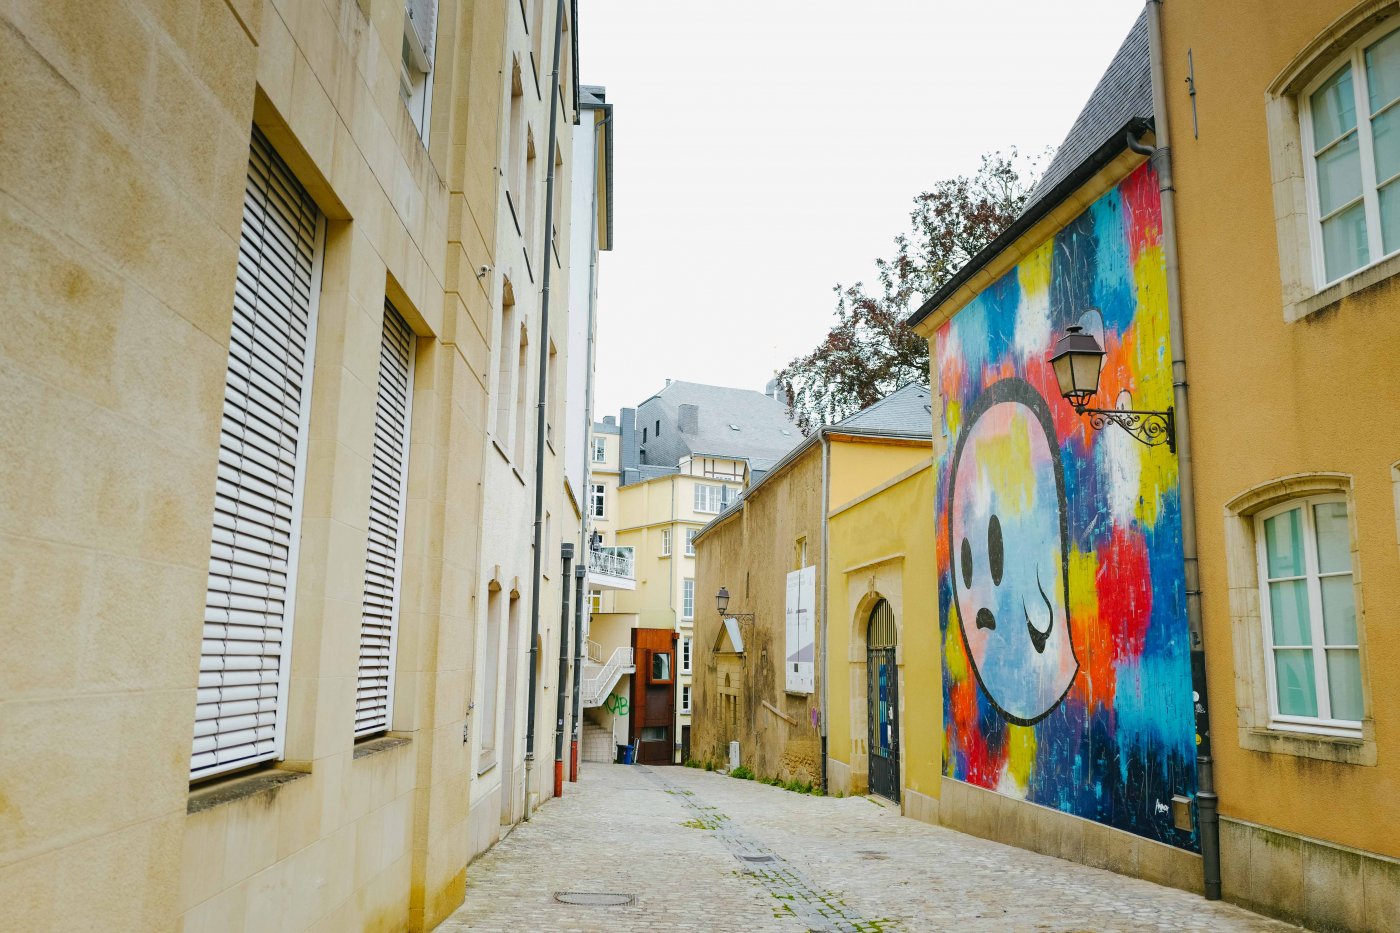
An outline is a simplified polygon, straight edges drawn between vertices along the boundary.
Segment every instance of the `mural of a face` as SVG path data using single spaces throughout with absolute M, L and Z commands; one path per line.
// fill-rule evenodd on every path
M 999 711 L 1011 722 L 1028 726 L 1044 718 L 1063 699 L 1079 669 L 1071 642 L 1068 614 L 1067 522 L 1063 468 L 1049 410 L 1039 392 L 1021 379 L 1007 378 L 986 388 L 967 412 L 952 461 L 948 522 L 956 615 L 978 683 Z

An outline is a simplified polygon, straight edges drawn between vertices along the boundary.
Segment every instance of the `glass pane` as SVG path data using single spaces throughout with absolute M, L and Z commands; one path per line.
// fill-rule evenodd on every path
M 1321 581 L 1325 643 L 1329 645 L 1354 645 L 1358 644 L 1353 579 L 1350 575 L 1325 578 Z
M 1356 127 L 1355 100 L 1350 65 L 1346 65 L 1320 87 L 1310 98 L 1314 137 L 1314 152 Z
M 1302 580 L 1269 583 L 1273 645 L 1278 646 L 1304 646 L 1312 644 L 1309 607 L 1306 581 Z
M 1400 249 L 1400 181 L 1395 181 L 1379 190 L 1379 203 L 1383 246 L 1386 255 Z
M 1359 148 L 1359 135 L 1353 132 L 1345 139 L 1316 157 L 1316 163 L 1320 212 L 1324 216 L 1359 197 L 1362 192 L 1361 166 Z
M 1400 30 L 1392 32 L 1365 50 L 1365 59 L 1369 96 L 1370 112 L 1373 113 L 1400 96 Z
M 1386 181 L 1400 172 L 1400 107 L 1393 107 L 1374 119 L 1372 124 L 1374 153 L 1376 164 L 1376 177 L 1378 183 Z
M 1369 263 L 1369 249 L 1363 204 L 1359 203 L 1322 223 L 1325 273 L 1328 281 L 1333 281 Z
M 652 680 L 657 681 L 671 680 L 671 658 L 669 653 L 655 653 L 652 657 Z
M 1275 651 L 1275 665 L 1279 713 L 1285 715 L 1317 717 L 1317 708 L 1313 655 L 1310 649 L 1291 649 Z
M 1294 509 L 1264 520 L 1268 577 L 1272 579 L 1301 576 L 1305 573 L 1304 555 L 1301 531 L 1302 509 Z
M 1363 718 L 1363 706 L 1359 654 L 1357 650 L 1342 649 L 1327 651 L 1328 679 L 1332 718 L 1344 720 L 1359 721 Z
M 1317 535 L 1319 570 L 1323 573 L 1351 571 L 1349 530 L 1347 519 L 1347 505 L 1343 502 L 1326 502 L 1313 506 Z

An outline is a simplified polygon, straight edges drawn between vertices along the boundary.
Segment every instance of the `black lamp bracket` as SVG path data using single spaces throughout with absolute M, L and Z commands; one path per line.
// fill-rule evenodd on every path
M 1174 407 L 1170 406 L 1164 411 L 1092 408 L 1079 404 L 1073 405 L 1077 413 L 1089 415 L 1092 428 L 1100 431 L 1110 422 L 1117 425 L 1146 446 L 1158 446 L 1165 443 L 1171 453 L 1176 453 L 1176 437 Z

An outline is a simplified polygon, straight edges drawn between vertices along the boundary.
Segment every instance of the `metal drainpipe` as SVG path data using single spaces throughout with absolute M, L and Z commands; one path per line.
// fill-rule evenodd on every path
M 584 617 L 583 605 L 587 567 L 582 561 L 575 569 L 575 587 L 576 595 L 574 637 L 573 642 L 574 669 L 573 674 L 570 781 L 577 782 L 578 778 L 581 702 L 580 696 L 582 659 L 582 632 Z
M 549 353 L 549 314 L 552 264 L 551 245 L 553 241 L 553 196 L 555 184 L 555 158 L 559 96 L 557 88 L 563 29 L 564 0 L 557 0 L 552 72 L 548 86 L 551 100 L 547 155 L 546 209 L 542 255 L 543 269 L 540 326 L 540 361 L 539 365 L 536 437 L 535 500 L 533 534 L 533 561 L 531 585 L 531 634 L 528 679 L 524 820 L 531 819 L 530 790 L 534 761 L 539 646 L 540 602 L 543 549 L 544 477 Z
M 830 565 L 828 550 L 828 515 L 830 470 L 829 461 L 829 437 L 823 428 L 821 432 L 822 454 L 821 521 L 821 608 L 819 616 L 821 628 L 820 647 L 820 708 L 819 713 L 821 756 L 821 780 L 824 793 L 829 793 L 828 776 L 828 637 L 829 633 L 828 576 Z
M 561 576 L 561 624 L 559 650 L 556 710 L 555 762 L 554 775 L 554 797 L 563 796 L 566 695 L 570 641 L 569 634 L 571 582 L 571 564 L 574 553 L 574 543 L 568 542 L 562 544 L 563 570 Z
M 580 695 L 583 660 L 582 648 L 583 596 L 591 547 L 590 542 L 592 518 L 591 506 L 585 506 L 580 545 L 580 561 L 575 574 L 579 576 L 574 647 L 573 706 L 570 781 L 577 782 L 579 769 L 579 744 L 581 740 L 581 708 Z M 596 317 L 596 288 L 598 229 L 596 213 L 598 194 L 595 181 L 594 194 L 594 213 L 590 222 L 590 253 L 588 303 L 589 314 L 586 367 L 585 418 L 585 441 L 583 452 L 583 490 L 587 504 L 587 491 L 591 482 L 591 439 L 593 424 L 594 351 Z M 596 171 L 597 133 L 613 119 L 610 114 L 594 124 L 593 133 Z
M 1192 684 L 1195 695 L 1198 778 L 1197 805 L 1199 835 L 1203 864 L 1203 888 L 1207 900 L 1221 899 L 1218 799 L 1214 786 L 1204 646 L 1189 421 L 1188 390 L 1180 297 L 1180 278 L 1174 205 L 1175 188 L 1172 173 L 1163 55 L 1160 0 L 1147 0 L 1153 97 L 1155 148 L 1143 146 L 1130 139 L 1132 149 L 1149 155 L 1158 174 L 1162 220 L 1162 238 L 1167 289 L 1177 443 L 1184 578 L 1190 639 Z

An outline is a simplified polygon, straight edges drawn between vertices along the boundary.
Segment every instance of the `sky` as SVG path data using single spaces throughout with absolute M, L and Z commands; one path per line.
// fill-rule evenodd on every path
M 614 248 L 599 259 L 596 418 L 639 404 L 671 379 L 762 389 L 777 369 L 816 346 L 833 321 L 835 285 L 874 280 L 874 259 L 891 254 L 893 237 L 906 229 L 913 197 L 942 179 L 976 171 L 982 153 L 1013 148 L 1032 154 L 1061 141 L 1143 5 L 1137 0 L 748 0 L 579 0 L 581 83 L 605 86 L 614 110 Z

